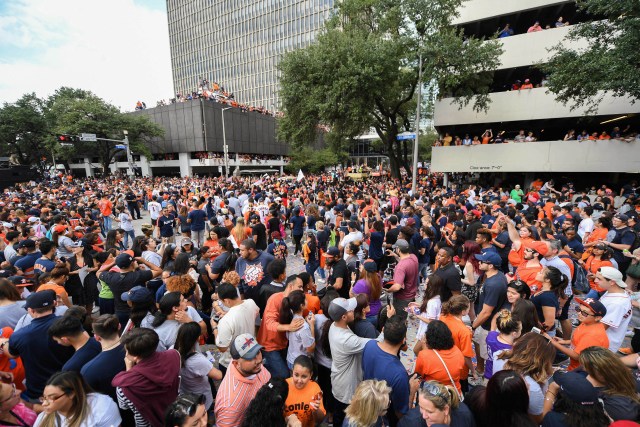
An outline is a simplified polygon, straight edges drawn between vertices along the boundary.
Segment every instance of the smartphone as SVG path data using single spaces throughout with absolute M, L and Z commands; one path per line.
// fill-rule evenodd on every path
M 531 332 L 538 333 L 536 334 L 540 334 L 542 333 L 541 329 L 536 327 L 532 327 Z
M 360 261 L 356 261 L 355 264 L 356 271 L 357 270 L 359 270 L 361 263 L 360 265 Z

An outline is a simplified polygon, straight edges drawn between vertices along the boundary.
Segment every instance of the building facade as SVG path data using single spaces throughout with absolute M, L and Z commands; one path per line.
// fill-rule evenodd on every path
M 168 21 L 174 88 L 176 93 L 184 94 L 197 90 L 199 82 L 204 78 L 222 85 L 226 91 L 232 93 L 238 102 L 274 111 L 278 110 L 278 63 L 285 52 L 309 46 L 333 10 L 334 0 L 167 0 Z
M 494 72 L 490 97 L 492 102 L 487 112 L 476 112 L 469 106 L 459 109 L 446 94 L 435 103 L 434 124 L 440 136 L 454 139 L 450 146 L 434 147 L 432 154 L 432 170 L 438 172 L 526 172 L 530 177 L 544 173 L 567 172 L 610 172 L 635 173 L 640 171 L 640 151 L 637 146 L 640 142 L 634 135 L 640 131 L 640 103 L 633 104 L 629 99 L 605 95 L 596 111 L 588 111 L 584 108 L 573 109 L 556 101 L 554 95 L 545 88 L 546 77 L 538 66 L 551 58 L 550 49 L 559 44 L 569 44 L 578 49 L 588 41 L 569 41 L 565 38 L 573 25 L 585 25 L 600 18 L 586 15 L 577 9 L 574 1 L 543 0 L 470 0 L 465 2 L 456 23 L 469 36 L 492 38 L 506 30 L 506 37 L 499 38 L 503 51 L 498 68 Z M 509 144 L 454 146 L 456 137 L 463 139 L 478 136 L 480 140 L 488 130 L 494 138 L 499 135 Z M 595 139 L 579 141 L 575 138 L 584 131 Z M 611 137 L 617 132 L 627 136 L 626 140 Z M 517 143 L 523 132 L 528 142 Z M 573 129 L 576 137 L 564 139 Z

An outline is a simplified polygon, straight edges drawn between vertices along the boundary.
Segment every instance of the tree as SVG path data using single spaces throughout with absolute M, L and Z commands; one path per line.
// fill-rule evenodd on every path
M 0 155 L 12 157 L 21 165 L 34 165 L 43 173 L 45 164 L 40 160 L 49 156 L 52 137 L 49 127 L 44 115 L 44 102 L 33 93 L 24 95 L 13 104 L 5 103 L 0 110 Z
M 591 15 L 605 18 L 590 22 L 572 26 L 567 37 L 570 42 L 581 41 L 581 48 L 576 49 L 564 41 L 553 49 L 554 55 L 550 61 L 541 68 L 549 73 L 548 88 L 556 95 L 557 100 L 565 104 L 571 102 L 571 109 L 587 106 L 590 111 L 594 111 L 602 100 L 605 92 L 618 96 L 630 97 L 633 101 L 640 99 L 640 3 L 636 0 L 578 0 L 577 5 L 578 9 Z
M 399 178 L 401 166 L 410 172 L 408 157 L 411 152 L 407 141 L 396 141 L 397 134 L 411 129 L 415 114 L 415 92 L 423 83 L 418 81 L 419 58 L 422 58 L 423 82 L 433 82 L 442 93 L 454 93 L 457 102 L 462 106 L 472 102 L 476 110 L 486 109 L 489 101 L 488 92 L 492 76 L 490 70 L 497 68 L 500 48 L 496 40 L 464 39 L 461 31 L 450 24 L 463 0 L 344 0 L 339 2 L 334 17 L 327 21 L 325 30 L 310 47 L 286 54 L 281 63 L 280 97 L 285 114 L 279 124 L 279 137 L 293 145 L 294 150 L 314 142 L 318 126 L 326 126 L 342 139 L 351 139 L 373 127 L 382 141 L 389 156 L 392 175 Z
M 121 140 L 124 138 L 124 130 L 128 131 L 129 144 L 131 151 L 150 156 L 150 151 L 148 146 L 151 142 L 151 138 L 162 136 L 165 132 L 160 126 L 150 121 L 147 117 L 122 113 L 119 109 L 103 100 L 90 92 L 82 90 L 62 87 L 47 100 L 47 118 L 54 124 L 54 132 L 71 134 L 90 133 L 96 134 L 98 138 Z M 99 157 L 105 175 L 109 174 L 109 166 L 118 152 L 115 147 L 116 143 L 108 141 L 79 142 L 69 149 L 60 149 L 63 157 L 67 158 L 83 154 L 91 154 Z
M 285 167 L 289 173 L 295 173 L 300 169 L 306 172 L 318 173 L 324 171 L 324 168 L 329 165 L 335 165 L 346 158 L 346 152 L 337 152 L 333 149 L 327 148 L 320 150 L 315 150 L 311 147 L 305 146 L 295 148 L 290 152 L 291 162 Z

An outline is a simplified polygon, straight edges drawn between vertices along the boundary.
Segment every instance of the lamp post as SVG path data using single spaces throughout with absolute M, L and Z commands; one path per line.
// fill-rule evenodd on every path
M 416 117 L 415 132 L 414 147 L 413 152 L 413 157 L 412 190 L 412 194 L 415 198 L 416 193 L 417 181 L 417 169 L 419 149 L 419 136 L 420 126 L 421 110 L 422 70 L 422 53 L 420 50 L 419 57 L 419 68 L 417 101 Z
M 228 178 L 229 174 L 229 165 L 228 150 L 228 146 L 226 140 L 225 122 L 224 115 L 225 110 L 228 110 L 232 108 L 232 107 L 221 108 L 222 121 L 223 141 L 223 148 L 225 168 L 225 178 Z
M 123 130 L 124 137 L 123 141 L 122 141 L 126 148 L 126 152 L 128 165 L 128 175 L 133 176 L 134 174 L 133 163 L 130 149 L 129 144 L 128 136 L 128 132 L 127 130 Z

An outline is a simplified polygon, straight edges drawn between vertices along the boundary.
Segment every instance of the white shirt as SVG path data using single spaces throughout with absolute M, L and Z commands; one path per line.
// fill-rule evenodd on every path
M 150 213 L 150 218 L 153 220 L 158 220 L 156 219 L 160 216 L 161 208 L 162 210 L 160 203 L 152 201 L 148 203 L 148 210 Z
M 109 396 L 97 393 L 90 393 L 86 396 L 89 409 L 87 412 L 87 418 L 77 426 L 79 427 L 109 427 L 120 426 L 122 421 L 117 404 Z M 54 425 L 61 427 L 69 427 L 69 420 L 63 415 L 59 413 L 60 423 Z M 41 412 L 34 423 L 34 427 L 39 427 L 47 413 Z
M 586 233 L 590 233 L 593 232 L 594 226 L 594 222 L 592 218 L 588 217 L 583 219 L 580 223 L 578 227 L 577 233 L 583 240 Z
M 13 244 L 8 244 L 4 250 L 4 252 L 5 260 L 10 261 L 17 253 L 13 246 Z
M 439 295 L 434 296 L 436 297 L 430 299 L 427 303 L 425 312 L 421 312 L 419 316 L 427 318 L 431 320 L 438 320 L 440 316 L 442 304 L 441 303 L 441 299 Z M 419 340 L 427 331 L 428 327 L 428 323 L 421 320 L 419 322 L 419 327 L 416 336 Z
M 240 304 L 230 308 L 228 312 L 222 317 L 218 323 L 218 331 L 215 344 L 219 347 L 229 347 L 233 339 L 242 334 L 247 333 L 255 336 L 255 320 L 260 310 L 252 299 L 246 299 Z M 228 367 L 232 360 L 229 349 L 226 352 L 222 353 L 219 362 L 223 366 Z
M 605 292 L 599 301 L 607 308 L 607 314 L 602 318 L 600 322 L 608 326 L 606 332 L 609 339 L 609 350 L 615 353 L 621 346 L 624 340 L 632 315 L 631 298 L 626 291 L 622 293 L 617 293 Z
M 345 236 L 340 243 L 339 243 L 341 247 L 346 249 L 347 246 L 351 243 L 355 241 L 361 241 L 363 240 L 363 236 L 361 232 L 359 231 L 354 231 L 356 232 L 351 232 L 346 235 Z M 343 257 L 346 260 L 350 256 L 345 249 Z

